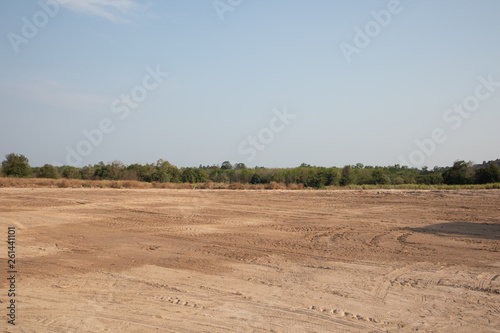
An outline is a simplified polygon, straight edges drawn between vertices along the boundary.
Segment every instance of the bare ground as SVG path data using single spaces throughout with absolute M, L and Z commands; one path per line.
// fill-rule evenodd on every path
M 17 276 L 16 294 L 17 314 L 15 327 L 7 324 L 7 245 L 1 240 L 2 275 L 0 281 L 4 331 L 9 332 L 389 332 L 401 331 L 500 332 L 500 190 L 470 191 L 238 191 L 149 189 L 145 190 L 101 189 L 2 188 L 0 192 L 0 225 L 6 241 L 8 226 L 16 226 Z

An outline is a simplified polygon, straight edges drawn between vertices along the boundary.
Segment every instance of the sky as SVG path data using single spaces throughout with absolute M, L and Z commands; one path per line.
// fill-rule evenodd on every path
M 369 165 L 448 166 L 458 159 L 479 163 L 500 158 L 500 42 L 500 1 L 426 0 L 377 1 L 291 0 L 51 0 L 29 1 L 5 0 L 0 2 L 0 157 L 13 152 L 25 155 L 33 167 L 47 164 L 80 166 L 118 160 L 125 164 L 150 163 L 163 159 L 179 167 L 220 164 L 224 161 L 245 163 L 249 167 L 295 167 L 303 163 L 320 166 Z

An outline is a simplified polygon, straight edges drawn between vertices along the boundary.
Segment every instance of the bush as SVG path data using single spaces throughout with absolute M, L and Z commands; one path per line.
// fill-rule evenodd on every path
M 229 185 L 229 189 L 234 189 L 232 190 L 240 189 L 244 189 L 244 188 L 243 184 L 239 182 L 234 182 L 236 183 L 232 183 Z
M 475 181 L 476 183 L 481 184 L 493 183 L 500 182 L 500 167 L 494 162 L 490 162 L 490 164 L 486 167 L 481 167 L 477 169 L 474 175 Z
M 7 159 L 2 162 L 2 166 L 1 168 L 4 175 L 8 177 L 28 177 L 32 175 L 31 168 L 29 164 L 29 160 L 23 155 L 19 155 L 12 153 L 5 156 Z
M 304 184 L 300 183 L 296 184 L 298 183 L 292 183 L 288 184 L 287 188 L 290 190 L 302 190 L 304 188 Z
M 39 178 L 47 178 L 58 179 L 59 177 L 55 167 L 49 164 L 45 164 L 44 166 L 39 169 L 36 177 Z
M 452 185 L 473 184 L 473 178 L 472 167 L 471 163 L 467 163 L 463 161 L 456 161 L 452 167 L 446 170 L 443 174 L 443 180 L 445 184 Z
M 404 184 L 404 179 L 401 177 L 396 177 L 395 179 L 394 177 L 393 184 L 395 185 L 399 185 Z
M 355 177 L 352 171 L 352 170 L 351 166 L 347 165 L 342 169 L 341 174 L 340 185 L 345 186 L 356 183 L 355 182 Z
M 378 185 L 382 184 L 382 185 L 391 183 L 390 178 L 385 174 L 383 170 L 379 169 L 375 169 L 374 171 L 373 169 L 372 175 L 373 183 Z

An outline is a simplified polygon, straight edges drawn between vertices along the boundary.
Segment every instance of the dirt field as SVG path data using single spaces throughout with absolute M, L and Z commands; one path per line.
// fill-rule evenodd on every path
M 4 188 L 0 190 L 0 235 L 2 324 L 6 332 L 378 332 L 412 331 L 457 332 L 500 332 L 500 191 L 303 191 L 164 190 Z M 16 284 L 16 327 L 7 324 L 7 226 L 16 226 L 17 279 Z

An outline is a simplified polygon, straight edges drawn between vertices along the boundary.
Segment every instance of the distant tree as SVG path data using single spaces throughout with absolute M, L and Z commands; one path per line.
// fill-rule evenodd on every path
M 326 178 L 326 183 L 324 184 L 328 186 L 332 185 L 337 186 L 340 184 L 340 179 L 341 177 L 338 169 L 336 168 L 330 168 L 326 170 L 325 174 Z
M 93 166 L 89 165 L 90 166 L 85 166 L 80 169 L 81 179 L 85 180 L 89 180 L 92 179 L 95 171 Z
M 350 165 L 346 165 L 341 171 L 341 174 L 340 185 L 344 186 L 352 184 L 356 183 L 355 182 L 355 178 L 353 173 L 352 168 Z
M 433 172 L 436 173 L 442 173 L 445 169 L 446 168 L 435 166 L 434 165 Z
M 109 179 L 116 180 L 124 179 L 123 178 L 123 173 L 124 167 L 123 162 L 116 160 L 110 164 L 110 172 Z
M 500 182 L 500 167 L 496 163 L 492 161 L 487 167 L 482 167 L 478 168 L 475 172 L 474 177 L 476 183 L 481 184 Z
M 352 176 L 354 183 L 359 185 L 368 184 L 374 184 L 376 183 L 372 176 L 373 171 L 371 169 L 365 168 L 361 169 L 357 168 L 352 168 Z
M 303 182 L 305 186 L 309 187 L 320 188 L 324 187 L 325 179 L 323 179 L 323 173 L 321 169 L 315 168 L 305 168 L 303 176 Z
M 118 161 L 115 161 L 110 164 L 105 164 L 101 161 L 96 165 L 94 165 L 94 170 L 95 168 L 93 179 L 110 180 L 117 180 L 121 179 L 123 166 L 122 162 Z
M 473 183 L 473 177 L 472 164 L 471 162 L 467 163 L 463 161 L 456 161 L 451 168 L 448 168 L 443 174 L 443 183 L 453 185 L 458 184 L 469 184 Z
M 401 177 L 396 177 L 392 180 L 392 184 L 395 185 L 399 185 L 404 184 L 404 179 Z
M 250 181 L 251 176 L 251 171 L 249 171 L 249 169 L 244 168 L 239 171 L 238 178 L 239 178 L 238 181 L 242 183 L 249 183 Z
M 224 161 L 221 166 L 221 169 L 228 170 L 232 169 L 233 168 L 232 164 L 228 161 Z
M 431 173 L 422 175 L 418 175 L 416 176 L 416 180 L 417 184 L 435 185 L 444 183 L 443 182 L 443 177 L 442 173 L 436 172 Z
M 245 164 L 243 163 L 237 163 L 234 165 L 234 169 L 237 170 L 245 169 L 247 168 Z
M 378 184 L 390 184 L 391 182 L 390 178 L 386 175 L 382 169 L 374 169 L 372 173 L 372 179 L 373 183 Z
M 152 181 L 163 182 L 177 182 L 178 180 L 178 176 L 179 172 L 178 169 L 167 161 L 161 159 L 157 161 L 155 168 L 156 169 L 152 179 L 154 180 Z
M 20 155 L 12 153 L 5 156 L 6 159 L 2 162 L 2 171 L 5 176 L 10 177 L 28 177 L 32 175 L 32 171 L 29 162 L 28 158 L 21 154 Z
M 134 174 L 138 181 L 142 181 L 149 182 L 153 181 L 153 176 L 156 170 L 155 166 L 153 164 L 149 164 L 143 165 L 135 163 L 126 167 L 124 172 L 127 178 L 132 179 L 133 179 Z
M 65 166 L 58 167 L 58 170 L 62 177 L 68 179 L 81 179 L 81 175 L 78 168 L 71 166 L 63 165 Z
M 308 168 L 312 166 L 311 165 L 306 163 L 302 163 L 300 166 L 300 167 L 304 168 Z
M 45 164 L 45 165 L 41 167 L 38 171 L 37 176 L 37 178 L 48 178 L 57 179 L 60 177 L 59 176 L 55 167 L 49 164 Z
M 195 169 L 189 167 L 187 168 L 182 169 L 181 174 L 181 178 L 182 182 L 195 183 L 196 181 L 196 176 Z
M 260 184 L 264 181 L 262 181 L 262 177 L 259 174 L 255 173 L 252 177 L 250 181 L 251 184 Z
M 200 183 L 205 182 L 208 178 L 208 174 L 207 174 L 202 170 L 198 168 L 191 168 L 190 167 L 182 169 L 181 174 L 181 179 L 183 182 L 194 183 Z
M 124 170 L 123 175 L 123 179 L 126 180 L 138 180 L 137 172 L 138 171 L 134 169 L 130 169 L 129 167 L 126 167 Z

